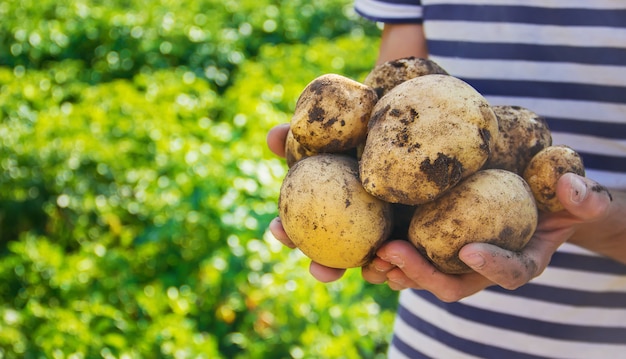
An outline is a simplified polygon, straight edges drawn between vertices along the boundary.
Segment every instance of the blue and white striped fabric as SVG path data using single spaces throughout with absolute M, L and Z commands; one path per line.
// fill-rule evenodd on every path
M 470 83 L 493 104 L 523 106 L 545 117 L 552 131 L 554 144 L 567 144 L 583 155 L 587 176 L 613 189 L 626 190 L 626 0 L 423 0 L 356 0 L 355 7 L 358 13 L 371 20 L 392 23 L 423 23 L 431 58 L 452 74 Z M 390 357 L 411 358 L 626 358 L 626 266 L 569 244 L 561 246 L 544 274 L 514 292 L 494 287 L 456 303 L 442 303 L 426 292 L 409 290 L 402 291 Z

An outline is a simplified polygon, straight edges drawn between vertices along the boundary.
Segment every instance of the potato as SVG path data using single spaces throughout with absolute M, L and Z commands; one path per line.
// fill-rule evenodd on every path
M 532 158 L 524 172 L 523 176 L 529 185 L 535 198 L 539 210 L 545 212 L 556 212 L 564 209 L 556 195 L 556 188 L 559 178 L 564 174 L 569 172 L 584 176 L 585 172 L 583 161 L 579 154 L 570 147 L 564 145 L 548 146 L 541 151 Z
M 316 155 L 320 153 L 320 152 L 310 150 L 305 147 L 296 141 L 290 128 L 288 132 L 285 143 L 285 154 L 286 162 L 289 168 L 293 166 L 296 162 L 304 158 Z M 352 157 L 356 159 L 360 159 L 360 154 L 364 145 L 364 143 L 356 147 L 345 151 L 337 152 L 332 152 L 336 154 L 340 154 Z
M 544 148 L 552 144 L 551 133 L 544 118 L 525 108 L 517 106 L 491 106 L 498 120 L 499 134 L 495 139 L 495 145 L 484 168 L 496 168 L 508 170 L 516 173 L 521 176 L 528 163 L 534 155 Z
M 458 258 L 459 251 L 466 244 L 474 242 L 490 243 L 512 251 L 520 251 L 530 239 L 536 229 L 538 216 L 534 200 L 527 183 L 518 175 L 509 171 L 497 169 L 480 170 L 469 177 L 435 201 L 417 207 L 409 226 L 409 240 L 442 272 L 453 274 L 467 273 L 473 271 Z
M 339 268 L 359 267 L 371 260 L 379 246 L 387 239 L 392 229 L 392 212 L 391 205 L 368 194 L 363 188 L 358 177 L 358 162 L 354 159 L 346 156 L 333 154 L 320 154 L 315 156 L 304 158 L 291 167 L 282 183 L 279 199 L 279 216 L 286 232 L 295 245 L 309 258 L 328 267 Z
M 311 151 L 322 152 L 341 152 L 354 148 L 365 140 L 367 133 L 367 124 L 372 110 L 378 98 L 374 90 L 363 84 L 343 76 L 335 74 L 325 74 L 311 81 L 305 88 L 298 99 L 294 113 L 291 120 L 291 130 L 296 141 Z
M 470 85 L 452 76 L 432 74 L 408 80 L 397 86 L 379 100 L 374 109 L 369 125 L 369 130 L 360 163 L 360 175 L 365 189 L 373 195 L 388 202 L 415 205 L 430 202 L 471 174 L 479 170 L 486 162 L 493 146 L 492 138 L 497 135 L 498 128 L 497 119 L 488 102 Z
M 296 141 L 290 128 L 288 132 L 285 143 L 285 156 L 287 164 L 289 168 L 293 166 L 296 162 L 304 158 L 319 154 L 316 152 L 308 149 Z
M 372 69 L 363 82 L 364 84 L 373 88 L 377 93 L 379 97 L 381 97 L 398 85 L 410 79 L 429 74 L 438 74 L 447 75 L 448 73 L 434 61 L 424 58 L 409 57 L 388 61 L 378 65 Z

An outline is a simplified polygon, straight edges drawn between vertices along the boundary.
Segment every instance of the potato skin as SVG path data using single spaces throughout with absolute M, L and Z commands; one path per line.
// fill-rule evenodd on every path
M 310 150 L 299 143 L 295 139 L 291 130 L 291 128 L 288 132 L 287 137 L 285 141 L 285 154 L 286 162 L 289 168 L 293 166 L 297 162 L 301 159 L 319 154 L 319 152 Z M 359 159 L 360 155 L 359 151 L 361 150 L 364 143 L 354 148 L 346 151 L 338 152 L 333 152 L 336 154 L 340 154 Z
M 550 130 L 544 118 L 525 108 L 517 106 L 499 105 L 492 108 L 498 120 L 498 135 L 495 139 L 495 145 L 484 168 L 496 168 L 508 170 L 514 172 L 519 175 L 522 175 L 525 168 L 534 155 L 544 148 L 552 144 L 552 139 Z
M 556 196 L 556 188 L 559 178 L 564 174 L 570 172 L 581 176 L 585 176 L 585 171 L 583 161 L 579 154 L 571 148 L 565 145 L 548 146 L 541 151 L 532 158 L 524 172 L 523 176 L 529 185 L 535 198 L 539 210 L 545 212 L 557 212 L 563 210 L 564 208 Z
M 452 274 L 470 273 L 472 270 L 458 258 L 459 251 L 466 244 L 474 242 L 490 243 L 512 251 L 520 251 L 530 239 L 536 229 L 538 214 L 533 197 L 528 186 L 520 176 L 509 171 L 497 169 L 487 169 L 475 173 L 435 201 L 417 207 L 409 226 L 409 240 L 442 272 Z
M 406 81 L 413 78 L 429 74 L 438 74 L 447 75 L 448 73 L 440 66 L 435 62 L 429 59 L 413 57 L 408 57 L 385 62 L 374 67 L 362 83 L 371 87 L 375 90 L 380 98 L 387 93 L 393 88 Z
M 488 102 L 471 86 L 459 79 L 450 76 L 433 74 L 410 79 L 397 86 L 379 100 L 374 109 L 369 125 L 369 130 L 361 160 L 360 173 L 364 188 L 371 194 L 388 202 L 416 205 L 432 201 L 466 177 L 480 169 L 487 160 L 493 146 L 492 138 L 498 134 L 497 120 Z
M 393 227 L 391 206 L 367 193 L 363 188 L 358 177 L 358 163 L 354 158 L 333 154 L 320 154 L 315 156 L 304 158 L 291 167 L 282 184 L 279 199 L 279 216 L 286 232 L 297 247 L 307 256 L 313 260 L 328 267 L 339 268 L 359 267 L 370 261 L 378 248 L 389 236 Z
M 290 128 L 288 132 L 285 142 L 285 154 L 286 162 L 289 168 L 293 166 L 296 162 L 304 158 L 319 154 L 316 152 L 308 149 L 296 141 Z
M 311 151 L 330 153 L 342 152 L 356 147 L 365 140 L 367 133 L 367 125 L 373 107 L 378 99 L 375 91 L 370 87 L 349 78 L 335 74 L 325 74 L 311 81 L 305 88 L 298 99 L 294 113 L 291 120 L 291 130 L 296 141 Z

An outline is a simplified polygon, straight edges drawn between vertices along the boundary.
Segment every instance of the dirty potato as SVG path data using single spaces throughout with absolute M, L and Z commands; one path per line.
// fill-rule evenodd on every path
M 341 152 L 354 148 L 365 140 L 367 133 L 367 124 L 372 109 L 378 98 L 375 92 L 372 88 L 361 83 L 337 74 L 325 74 L 315 79 L 306 86 L 298 99 L 294 113 L 291 120 L 291 129 L 297 142 L 312 151 L 330 153 Z
M 373 88 L 377 93 L 380 98 L 393 88 L 409 79 L 429 74 L 438 74 L 447 75 L 446 71 L 434 61 L 424 58 L 408 57 L 395 60 L 388 61 L 378 65 L 368 74 L 363 83 Z
M 579 154 L 570 147 L 564 145 L 548 146 L 535 155 L 530 161 L 523 174 L 524 178 L 529 185 L 536 200 L 538 209 L 545 212 L 556 212 L 564 209 L 556 195 L 556 188 L 559 178 L 566 173 L 574 173 L 584 177 L 585 171 L 583 161 Z
M 295 139 L 291 130 L 291 128 L 288 132 L 285 143 L 285 156 L 288 167 L 292 167 L 296 162 L 304 158 L 316 155 L 321 152 L 314 151 L 307 148 L 302 145 L 297 141 Z M 361 154 L 364 143 L 356 147 L 345 151 L 333 152 L 336 154 L 340 154 L 352 157 L 356 159 L 360 159 L 360 154 Z
M 519 251 L 525 246 L 535 231 L 538 217 L 535 202 L 528 186 L 520 176 L 509 171 L 497 169 L 480 170 L 434 201 L 417 207 L 409 226 L 409 239 L 423 255 L 429 259 L 440 271 L 451 274 L 467 273 L 473 271 L 458 258 L 459 251 L 466 244 L 474 242 L 490 243 L 512 251 Z
M 365 189 L 371 194 L 388 202 L 415 205 L 432 201 L 466 177 L 477 171 L 485 164 L 493 146 L 492 137 L 497 136 L 498 126 L 496 117 L 487 101 L 473 88 L 461 80 L 451 76 L 432 74 L 408 80 L 397 86 L 379 100 L 374 109 L 370 121 L 368 134 L 360 163 L 360 175 Z
M 296 141 L 290 128 L 288 132 L 285 143 L 285 156 L 288 167 L 292 167 L 296 162 L 304 158 L 319 154 L 316 152 L 308 149 Z
M 516 173 L 522 175 L 528 163 L 534 155 L 544 148 L 552 144 L 551 133 L 545 120 L 534 112 L 522 107 L 502 105 L 500 106 L 491 106 L 498 120 L 499 134 L 495 139 L 495 146 L 484 168 L 495 168 L 508 170 Z
M 379 246 L 387 239 L 392 229 L 392 210 L 389 204 L 368 194 L 363 188 L 358 177 L 358 163 L 354 158 L 333 154 L 320 154 L 315 156 L 304 158 L 291 167 L 282 184 L 279 199 L 279 213 L 284 229 L 296 246 L 307 256 L 313 260 L 326 266 L 336 268 L 348 268 L 362 266 L 370 260 Z

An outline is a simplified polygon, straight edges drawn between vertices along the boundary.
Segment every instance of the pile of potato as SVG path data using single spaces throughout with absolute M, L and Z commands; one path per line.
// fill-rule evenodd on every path
M 372 70 L 363 83 L 335 74 L 324 74 L 307 85 L 298 99 L 285 146 L 289 170 L 282 184 L 279 200 L 279 214 L 286 232 L 298 248 L 311 259 L 329 267 L 346 268 L 362 266 L 372 259 L 379 247 L 388 239 L 407 239 L 440 270 L 447 273 L 465 273 L 472 270 L 457 258 L 460 247 L 471 242 L 488 242 L 513 251 L 520 251 L 532 236 L 537 226 L 538 211 L 561 211 L 555 192 L 556 182 L 563 173 L 570 172 L 585 175 L 582 160 L 576 152 L 565 146 L 553 146 L 550 131 L 544 120 L 528 109 L 512 106 L 491 106 L 480 93 L 463 81 L 447 74 L 440 66 L 428 59 L 407 58 L 381 64 Z

